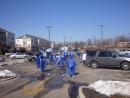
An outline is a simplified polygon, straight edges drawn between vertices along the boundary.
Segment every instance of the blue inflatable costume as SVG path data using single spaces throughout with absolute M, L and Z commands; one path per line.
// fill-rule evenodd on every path
M 37 68 L 40 68 L 40 58 L 38 54 L 36 56 L 36 64 Z
M 75 70 L 76 62 L 73 57 L 74 56 L 70 56 L 69 60 L 68 61 L 68 65 L 67 63 L 68 67 L 68 76 L 71 77 L 75 75 Z

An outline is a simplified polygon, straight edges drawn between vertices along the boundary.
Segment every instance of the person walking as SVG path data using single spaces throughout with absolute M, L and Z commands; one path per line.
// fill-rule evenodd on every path
M 40 68 L 40 58 L 39 54 L 36 54 L 36 67 L 39 68 Z
M 83 52 L 82 57 L 82 61 L 81 62 L 83 67 L 85 64 L 86 58 L 87 56 L 86 52 Z
M 41 72 L 40 79 L 41 81 L 44 77 L 45 68 L 47 64 L 47 63 L 44 57 L 43 58 L 43 54 L 40 58 L 40 68 Z
M 75 72 L 76 62 L 73 57 L 74 56 L 70 56 L 70 57 L 67 64 L 68 66 L 68 76 L 70 77 L 74 76 L 73 77 L 75 76 Z

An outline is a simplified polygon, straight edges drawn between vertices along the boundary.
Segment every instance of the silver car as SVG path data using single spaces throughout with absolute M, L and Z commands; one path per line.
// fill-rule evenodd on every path
M 96 68 L 100 66 L 107 67 L 119 67 L 124 70 L 129 70 L 130 68 L 130 57 L 129 57 L 126 55 L 121 55 L 117 52 L 110 50 L 100 50 L 96 51 L 95 55 L 91 57 L 88 56 L 86 61 L 88 65 L 89 64 L 92 68 Z
M 0 62 L 4 62 L 5 61 L 5 57 L 2 55 L 0 55 Z
M 14 59 L 19 59 L 28 58 L 28 55 L 27 55 L 23 53 L 15 53 L 9 56 L 11 57 L 9 58 Z

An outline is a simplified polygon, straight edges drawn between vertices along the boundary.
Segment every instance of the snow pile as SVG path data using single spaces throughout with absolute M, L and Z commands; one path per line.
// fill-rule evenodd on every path
M 11 77 L 9 76 L 15 77 L 16 75 L 16 74 L 8 70 L 2 70 L 4 71 L 0 71 L 0 77 Z
M 96 89 L 94 90 L 101 93 L 102 94 L 109 96 L 116 94 L 128 95 L 129 97 L 130 93 L 130 82 L 116 81 L 104 81 L 100 80 L 95 82 L 90 84 L 89 87 Z

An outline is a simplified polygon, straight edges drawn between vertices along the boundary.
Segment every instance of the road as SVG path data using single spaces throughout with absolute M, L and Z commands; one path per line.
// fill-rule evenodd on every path
M 58 74 L 58 68 L 55 66 L 49 65 L 46 69 L 45 75 L 45 79 L 41 81 L 37 79 L 40 73 L 38 68 L 36 68 L 35 63 L 25 62 L 21 62 L 20 64 L 16 64 L 2 67 L 4 69 L 8 69 L 18 74 L 19 76 L 19 78 L 13 81 L 2 84 L 0 84 L 0 98 L 19 98 L 17 97 L 24 98 L 52 98 L 50 97 L 57 98 L 79 98 L 77 94 L 77 88 L 81 85 L 88 85 L 88 84 L 98 80 L 100 79 L 103 80 L 118 80 L 129 81 L 130 83 L 130 71 L 123 71 L 119 69 L 115 68 L 102 68 L 94 69 L 88 68 L 84 66 L 81 66 L 79 59 L 75 59 L 77 60 L 77 68 L 76 66 L 77 73 L 76 77 L 72 78 L 68 78 Z M 74 88 L 75 86 L 75 90 Z

